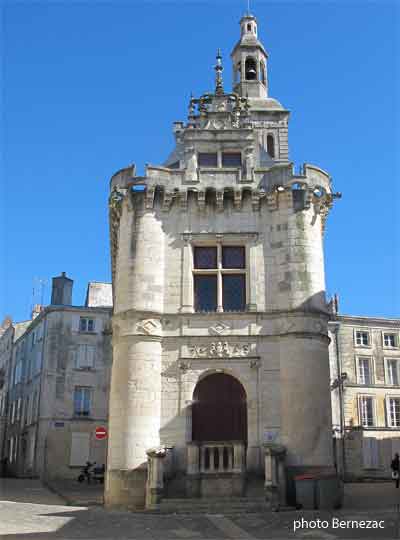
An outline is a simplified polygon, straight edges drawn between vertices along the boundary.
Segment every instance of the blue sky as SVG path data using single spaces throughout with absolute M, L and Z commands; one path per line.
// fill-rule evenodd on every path
M 246 7 L 247 1 L 179 2 L 177 1 L 2 2 L 2 144 L 1 179 L 2 249 L 0 315 L 11 314 L 16 321 L 29 318 L 33 287 L 36 278 L 36 300 L 40 299 L 37 277 L 48 281 L 43 298 L 48 302 L 51 277 L 65 270 L 74 280 L 74 304 L 82 304 L 88 280 L 110 281 L 107 203 L 109 177 L 117 170 L 135 161 L 141 174 L 146 163 L 161 163 L 173 147 L 172 121 L 186 119 L 190 91 L 197 95 L 213 88 L 213 68 L 217 46 L 223 52 L 225 88 L 231 88 L 230 53 L 239 36 L 239 20 Z M 399 316 L 400 296 L 399 213 L 399 41 L 399 2 L 389 1 L 266 2 L 251 0 L 252 10 L 258 19 L 259 35 L 270 55 L 269 69 L 270 93 L 291 111 L 289 138 L 290 157 L 297 165 L 309 161 L 331 172 L 336 190 L 344 193 L 328 218 L 325 244 L 327 292 L 339 294 L 342 313 L 383 316 Z

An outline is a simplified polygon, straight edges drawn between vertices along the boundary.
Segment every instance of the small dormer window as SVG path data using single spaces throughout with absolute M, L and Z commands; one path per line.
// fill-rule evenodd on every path
M 246 80 L 257 80 L 257 65 L 255 59 L 251 57 L 250 57 L 246 59 L 245 66 L 245 76 Z

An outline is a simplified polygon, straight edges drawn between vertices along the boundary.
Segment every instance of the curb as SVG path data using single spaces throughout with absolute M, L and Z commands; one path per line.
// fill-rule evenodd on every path
M 91 499 L 85 500 L 79 499 L 79 500 L 73 497 L 70 497 L 61 491 L 54 485 L 43 480 L 43 485 L 47 488 L 52 492 L 64 500 L 67 506 L 82 506 L 86 507 L 91 506 L 89 507 L 98 506 L 104 506 L 104 500 L 100 502 L 101 501 Z

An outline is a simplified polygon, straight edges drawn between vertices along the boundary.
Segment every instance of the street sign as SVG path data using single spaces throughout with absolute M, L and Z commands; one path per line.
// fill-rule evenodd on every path
M 95 430 L 95 438 L 99 440 L 107 438 L 107 431 L 104 427 L 98 426 Z

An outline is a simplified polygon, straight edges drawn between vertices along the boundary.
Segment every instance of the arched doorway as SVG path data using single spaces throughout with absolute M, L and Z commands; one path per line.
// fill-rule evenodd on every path
M 197 384 L 193 395 L 192 418 L 192 441 L 243 441 L 247 444 L 247 414 L 246 393 L 241 383 L 230 375 L 222 373 L 214 373 L 205 377 Z

